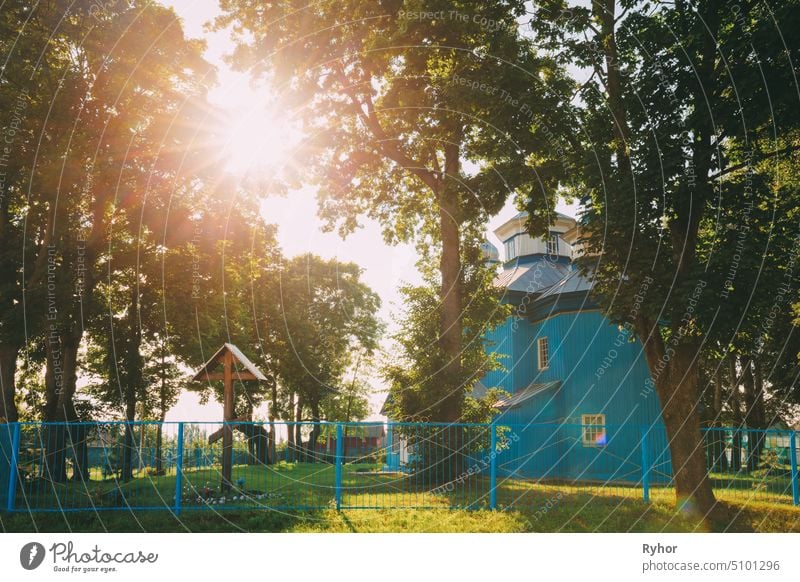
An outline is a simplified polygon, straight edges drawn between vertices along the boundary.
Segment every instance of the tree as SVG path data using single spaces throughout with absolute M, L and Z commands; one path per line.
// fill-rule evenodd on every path
M 177 365 L 177 360 L 170 350 L 170 344 L 168 338 L 163 334 L 159 334 L 152 349 L 145 359 L 146 363 L 143 373 L 145 383 L 143 409 L 142 415 L 144 419 L 153 418 L 158 421 L 156 431 L 155 470 L 157 475 L 163 474 L 163 425 L 168 410 L 177 403 L 178 398 L 183 387 L 182 374 Z
M 368 381 L 364 376 L 364 371 L 375 367 L 372 355 L 361 352 L 355 357 L 355 361 L 352 365 L 352 374 L 348 371 L 347 377 L 342 377 L 341 388 L 335 392 L 331 392 L 321 403 L 322 413 L 325 419 L 329 421 L 338 421 L 347 423 L 362 420 L 370 415 L 370 406 L 369 399 L 372 389 Z M 345 457 L 347 456 L 345 448 Z
M 586 211 L 581 220 L 588 256 L 582 264 L 594 279 L 594 295 L 614 322 L 631 322 L 640 339 L 661 406 L 669 441 L 678 504 L 702 517 L 708 516 L 716 502 L 709 483 L 700 426 L 697 354 L 702 351 L 722 289 L 712 288 L 705 272 L 706 260 L 701 242 L 720 195 L 734 195 L 726 182 L 757 167 L 757 163 L 797 148 L 774 142 L 774 132 L 784 137 L 797 123 L 791 62 L 798 57 L 795 39 L 786 46 L 774 26 L 789 27 L 798 20 L 797 3 L 743 2 L 738 13 L 712 1 L 667 3 L 627 2 L 619 14 L 614 0 L 595 0 L 589 8 L 554 0 L 542 3 L 533 24 L 538 39 L 563 59 L 591 72 L 587 81 L 580 87 L 576 121 L 583 130 L 583 139 L 572 139 L 568 157 L 575 166 L 575 182 Z M 739 206 L 734 223 L 741 223 L 747 208 Z
M 187 297 L 180 293 L 168 293 L 166 317 L 183 336 L 177 349 L 182 358 L 192 367 L 200 366 L 224 342 L 234 343 L 258 362 L 269 362 L 265 355 L 271 355 L 271 346 L 265 354 L 262 336 L 270 337 L 274 324 L 268 315 L 270 290 L 274 289 L 281 258 L 274 226 L 267 224 L 258 214 L 257 206 L 251 198 L 228 195 L 228 199 L 221 197 L 215 200 L 211 199 L 201 214 L 203 219 L 196 225 L 199 236 L 191 241 L 193 258 L 191 262 L 183 265 L 183 278 L 192 281 L 189 310 L 183 308 Z M 264 386 L 237 383 L 235 394 L 235 408 L 239 418 L 246 418 L 265 399 Z M 199 393 L 203 403 L 213 396 L 220 402 L 223 398 L 223 386 L 216 381 L 188 387 Z
M 208 83 L 213 82 L 212 68 L 201 58 L 202 44 L 186 40 L 173 11 L 145 2 L 107 4 L 100 10 L 64 2 L 52 2 L 31 7 L 24 3 L 12 3 L 2 25 L 16 30 L 24 41 L 9 43 L 8 61 L 14 63 L 4 88 L 26 111 L 9 120 L 19 130 L 18 155 L 4 188 L 1 234 L 4 245 L 2 270 L 10 276 L 2 294 L 2 333 L 0 351 L 6 417 L 14 418 L 13 378 L 23 330 L 44 335 L 45 381 L 44 419 L 53 422 L 74 421 L 80 417 L 75 402 L 79 350 L 89 317 L 97 309 L 96 289 L 109 245 L 110 226 L 125 210 L 142 207 L 150 185 L 180 178 L 178 169 L 191 171 L 200 149 L 190 148 L 190 117 L 199 110 L 186 105 L 193 99 L 203 100 Z M 47 468 L 54 481 L 66 478 L 65 452 L 69 443 L 82 451 L 86 440 L 83 428 L 48 425 L 46 432 Z M 75 478 L 81 477 L 83 454 L 76 454 Z M 143 45 L 142 38 L 154 39 Z
M 432 266 L 426 271 L 423 285 L 407 285 L 400 289 L 404 297 L 405 311 L 400 320 L 398 330 L 392 337 L 397 349 L 392 351 L 396 354 L 384 368 L 384 374 L 390 385 L 389 410 L 391 418 L 399 421 L 414 422 L 435 420 L 443 415 L 441 408 L 447 406 L 448 386 L 443 386 L 438 377 L 438 369 L 444 357 L 436 340 L 438 295 L 437 272 Z M 476 231 L 470 245 L 465 248 L 463 260 L 465 291 L 470 300 L 462 311 L 463 331 L 462 367 L 469 375 L 466 382 L 470 387 L 487 373 L 503 366 L 486 339 L 486 332 L 501 324 L 510 314 L 510 305 L 501 303 L 501 294 L 493 284 L 497 269 L 485 263 L 480 250 L 481 233 Z
M 308 412 L 308 419 L 314 422 L 308 441 L 308 449 L 312 452 L 320 433 L 320 422 L 327 407 L 327 413 L 338 414 L 341 410 L 340 398 L 348 392 L 349 401 L 345 408 L 346 414 L 354 414 L 361 403 L 357 384 L 345 387 L 347 371 L 354 365 L 354 353 L 369 355 L 375 350 L 382 327 L 377 317 L 380 301 L 379 296 L 360 280 L 361 268 L 352 263 L 344 263 L 334 259 L 324 259 L 312 254 L 304 254 L 285 262 L 278 278 L 279 315 L 273 321 L 280 339 L 274 370 L 288 397 L 288 402 L 282 407 L 288 420 L 305 421 L 304 411 Z M 295 434 L 289 437 L 296 447 L 302 448 L 300 425 L 295 425 Z
M 512 192 L 533 196 L 542 215 L 554 207 L 554 189 L 549 189 L 562 166 L 535 163 L 554 144 L 551 136 L 565 128 L 555 127 L 569 86 L 555 60 L 536 54 L 531 43 L 519 35 L 516 17 L 524 13 L 525 2 L 476 1 L 386 2 L 355 0 L 308 5 L 289 0 L 265 4 L 256 1 L 224 0 L 218 27 L 232 26 L 239 44 L 233 62 L 258 74 L 269 74 L 283 101 L 295 111 L 309 137 L 296 154 L 306 181 L 319 186 L 321 215 L 344 235 L 355 229 L 362 214 L 381 222 L 387 242 L 415 240 L 421 251 L 431 250 L 438 264 L 436 350 L 441 357 L 437 382 L 444 388 L 444 401 L 436 409 L 436 420 L 457 421 L 473 377 L 464 369 L 463 312 L 466 304 L 463 257 L 465 240 L 470 229 L 482 229 L 488 216 L 497 213 Z
M 448 386 L 443 386 L 437 375 L 444 357 L 436 340 L 438 295 L 435 268 L 428 268 L 423 285 L 401 287 L 406 309 L 399 321 L 399 328 L 393 336 L 393 356 L 384 367 L 383 372 L 390 385 L 386 408 L 391 419 L 402 422 L 427 422 L 442 417 L 442 407 L 447 406 Z M 463 256 L 465 293 L 469 300 L 462 312 L 463 332 L 462 369 L 466 375 L 464 383 L 470 387 L 461 404 L 460 423 L 488 423 L 498 411 L 492 406 L 504 392 L 493 387 L 477 399 L 472 393 L 472 386 L 489 371 L 503 367 L 487 338 L 487 332 L 505 321 L 511 313 L 511 305 L 501 303 L 501 293 L 493 284 L 497 269 L 484 263 L 479 244 L 482 239 L 480 231 L 474 231 L 469 246 L 464 245 Z M 397 429 L 415 450 L 416 472 L 425 483 L 447 482 L 463 474 L 466 453 L 485 440 L 488 434 L 476 434 L 474 427 L 457 424 L 422 431 L 414 424 L 399 424 Z
M 0 81 L 0 113 L 4 139 L 0 162 L 0 386 L 2 390 L 0 417 L 10 421 L 18 420 L 15 378 L 20 351 L 26 343 L 46 328 L 48 308 L 55 307 L 54 302 L 47 303 L 47 283 L 51 284 L 51 298 L 56 289 L 56 277 L 47 270 L 56 266 L 54 256 L 52 264 L 48 260 L 54 248 L 56 228 L 60 228 L 50 197 L 57 188 L 56 167 L 68 122 L 74 116 L 80 90 L 85 89 L 85 84 L 71 67 L 65 47 L 68 27 L 56 28 L 58 6 L 42 7 L 30 14 L 28 2 L 16 1 L 5 4 L 0 19 L 0 46 L 5 64 Z M 26 319 L 26 308 L 38 315 Z M 63 287 L 63 278 L 57 282 Z
M 760 163 L 751 171 L 734 175 L 718 186 L 720 195 L 714 217 L 709 217 L 699 232 L 699 246 L 711 287 L 721 290 L 715 320 L 707 325 L 707 338 L 722 345 L 728 357 L 736 360 L 739 379 L 744 390 L 742 398 L 743 411 L 736 410 L 733 420 L 750 429 L 766 429 L 775 422 L 784 406 L 774 406 L 768 412 L 766 403 L 768 394 L 776 383 L 772 371 L 783 358 L 782 353 L 794 344 L 789 306 L 800 283 L 800 278 L 794 267 L 797 261 L 797 241 L 800 234 L 795 217 L 798 190 L 792 182 L 792 172 L 779 171 L 782 161 L 768 160 Z M 749 434 L 746 471 L 758 469 L 764 442 L 763 433 L 755 432 Z M 720 225 L 714 229 L 713 221 Z

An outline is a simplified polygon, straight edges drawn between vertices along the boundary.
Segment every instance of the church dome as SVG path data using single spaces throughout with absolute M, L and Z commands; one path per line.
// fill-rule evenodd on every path
M 484 241 L 480 246 L 480 247 L 484 260 L 491 263 L 497 263 L 500 259 L 500 255 L 499 251 L 495 245 L 488 241 Z

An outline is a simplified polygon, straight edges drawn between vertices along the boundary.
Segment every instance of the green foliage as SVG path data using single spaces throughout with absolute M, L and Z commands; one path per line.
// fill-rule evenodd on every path
M 416 341 L 400 339 L 405 356 L 425 369 L 408 372 L 409 398 L 418 400 L 402 408 L 432 418 L 454 420 L 461 412 L 465 392 L 474 381 L 476 345 L 480 327 L 467 315 L 477 283 L 469 280 L 480 261 L 472 251 L 474 233 L 483 231 L 488 218 L 500 210 L 510 195 L 534 199 L 544 228 L 553 218 L 557 181 L 563 171 L 562 163 L 550 163 L 546 152 L 559 148 L 568 129 L 562 112 L 571 87 L 559 65 L 519 33 L 516 18 L 525 12 L 525 3 L 492 1 L 380 2 L 353 0 L 308 5 L 289 0 L 271 3 L 225 0 L 218 27 L 232 26 L 239 45 L 232 62 L 257 74 L 269 76 L 297 117 L 307 136 L 286 176 L 288 184 L 309 183 L 318 186 L 320 215 L 343 235 L 354 231 L 364 215 L 381 223 L 387 242 L 414 241 L 419 251 L 427 288 L 404 289 L 411 315 L 403 331 Z M 437 396 L 420 394 L 434 385 Z M 442 406 L 426 407 L 438 398 Z M 431 273 L 438 262 L 438 277 Z
M 102 10 L 89 10 L 88 4 L 12 2 L 3 8 L 1 49 L 6 63 L 0 88 L 3 127 L 14 136 L 9 152 L 12 162 L 4 176 L 0 208 L 0 269 L 4 274 L 0 291 L 0 343 L 5 350 L 19 349 L 24 341 L 37 342 L 42 349 L 29 352 L 47 361 L 44 417 L 49 420 L 78 419 L 75 396 L 79 347 L 87 330 L 102 336 L 103 314 L 119 325 L 120 335 L 113 343 L 97 339 L 131 361 L 125 362 L 125 390 L 130 394 L 138 389 L 140 322 L 135 321 L 139 314 L 140 286 L 156 282 L 138 267 L 155 262 L 152 255 L 173 242 L 165 233 L 178 231 L 182 213 L 170 214 L 171 203 L 206 174 L 201 169 L 208 158 L 208 133 L 198 125 L 208 87 L 214 82 L 213 68 L 202 59 L 202 43 L 187 40 L 172 11 L 151 2 L 104 3 Z M 193 138 L 204 147 L 189 147 Z M 14 367 L 16 357 L 3 365 Z
M 750 306 L 754 295 L 773 287 L 781 272 L 782 254 L 796 245 L 797 225 L 783 222 L 774 255 L 769 247 L 775 225 L 769 215 L 780 207 L 765 161 L 777 161 L 798 148 L 794 138 L 799 123 L 793 62 L 800 56 L 800 40 L 784 38 L 781 29 L 798 24 L 800 2 L 743 1 L 734 11 L 720 2 L 672 3 L 595 1 L 588 6 L 559 0 L 537 3 L 537 14 L 531 21 L 534 34 L 562 60 L 590 73 L 576 95 L 573 112 L 580 135 L 561 158 L 573 169 L 570 184 L 584 208 L 581 223 L 585 255 L 579 263 L 593 281 L 592 295 L 613 322 L 630 325 L 643 343 L 645 357 L 662 406 L 662 418 L 671 434 L 672 463 L 682 466 L 675 476 L 678 496 L 692 496 L 703 511 L 711 511 L 715 497 L 705 479 L 704 457 L 684 452 L 700 450 L 700 354 L 710 361 L 729 351 L 747 354 L 764 338 L 764 325 L 771 301 L 763 295 Z M 750 393 L 748 409 L 753 410 L 757 398 Z M 767 276 L 763 283 L 757 281 L 763 267 Z M 752 384 L 745 375 L 745 388 L 752 393 Z M 739 359 L 749 369 L 750 358 Z
M 744 2 L 740 13 L 710 2 L 703 2 L 696 10 L 685 3 L 655 6 L 649 2 L 631 2 L 615 24 L 619 58 L 614 67 L 621 79 L 620 100 L 617 111 L 603 83 L 608 73 L 602 50 L 597 11 L 558 0 L 541 3 L 532 24 L 537 35 L 559 51 L 560 58 L 594 73 L 582 88 L 574 122 L 584 128 L 585 136 L 565 160 L 574 166 L 575 185 L 586 211 L 581 220 L 588 255 L 583 265 L 593 273 L 595 295 L 613 319 L 628 323 L 636 312 L 653 321 L 666 321 L 677 334 L 691 299 L 699 299 L 690 327 L 683 330 L 689 342 L 708 332 L 711 325 L 725 327 L 739 319 L 715 314 L 717 305 L 728 313 L 742 315 L 742 302 L 728 300 L 725 280 L 736 245 L 730 244 L 745 230 L 745 246 L 738 269 L 741 293 L 751 295 L 746 276 L 759 270 L 771 216 L 779 208 L 762 160 L 788 145 L 787 134 L 798 122 L 792 88 L 793 72 L 788 59 L 798 56 L 798 42 L 778 43 L 775 27 L 791 26 L 797 19 L 797 2 L 786 2 L 772 8 L 766 2 Z M 628 170 L 618 150 L 614 116 L 624 110 L 624 149 L 631 162 Z M 752 56 L 753 47 L 772 64 L 766 72 Z M 652 279 L 646 290 L 646 300 L 634 308 L 646 277 Z M 774 140 L 774 123 L 779 120 L 780 135 Z
M 558 173 L 548 166 L 533 166 L 530 156 L 545 153 L 553 146 L 541 117 L 549 115 L 548 124 L 559 120 L 558 109 L 570 89 L 561 69 L 549 57 L 535 53 L 534 44 L 520 36 L 515 18 L 524 13 L 524 2 L 473 1 L 403 2 L 323 2 L 312 7 L 290 0 L 265 4 L 248 1 L 228 0 L 220 3 L 225 13 L 218 21 L 219 28 L 232 24 L 239 44 L 232 62 L 270 77 L 305 125 L 309 139 L 298 155 L 304 169 L 320 186 L 322 215 L 351 232 L 362 212 L 382 222 L 388 240 L 438 240 L 438 188 L 426 179 L 451 170 L 444 167 L 447 143 L 458 147 L 457 173 L 462 182 L 459 221 L 480 220 L 499 211 L 510 192 L 534 190 L 553 204 L 553 192 L 543 188 Z M 460 171 L 460 162 L 471 164 L 470 171 Z M 440 10 L 443 18 L 425 17 Z
M 282 387 L 287 392 L 295 395 L 316 420 L 324 414 L 329 418 L 347 413 L 349 404 L 351 416 L 364 415 L 366 386 L 348 382 L 346 375 L 355 363 L 354 355 L 360 353 L 371 354 L 376 348 L 382 327 L 377 317 L 380 301 L 379 296 L 360 280 L 361 268 L 352 263 L 344 263 L 334 259 L 325 260 L 310 253 L 285 261 L 278 275 L 276 304 L 278 310 L 273 321 L 279 338 L 275 355 L 276 363 L 274 369 Z
M 285 260 L 276 248 L 263 257 L 264 241 L 247 250 L 244 268 L 238 260 L 226 261 L 225 282 L 221 287 L 209 286 L 212 293 L 224 288 L 222 312 L 226 315 L 224 327 L 214 331 L 214 321 L 209 320 L 209 327 L 201 329 L 202 345 L 211 347 L 215 337 L 221 342 L 232 341 L 255 359 L 270 376 L 269 386 L 248 382 L 236 384 L 236 407 L 239 417 L 265 399 L 271 400 L 271 415 L 294 421 L 297 404 L 314 418 L 343 419 L 349 407 L 351 420 L 368 415 L 366 396 L 370 388 L 357 381 L 354 386 L 348 375 L 357 353 L 371 354 L 376 348 L 382 327 L 377 317 L 381 299 L 360 279 L 362 271 L 357 265 L 307 254 Z M 206 400 L 213 396 L 220 401 L 222 397 L 221 382 L 188 386 Z M 209 296 L 197 310 L 211 317 L 214 296 Z M 273 400 L 271 392 L 273 384 L 277 400 Z
M 441 378 L 443 364 L 447 359 L 435 339 L 438 326 L 438 298 L 435 272 L 431 268 L 425 285 L 406 286 L 401 289 L 404 297 L 405 312 L 399 322 L 398 330 L 391 338 L 396 347 L 384 367 L 384 374 L 391 386 L 387 409 L 391 419 L 406 421 L 422 421 L 441 418 L 441 407 L 450 388 Z M 464 373 L 459 389 L 465 397 L 461 415 L 464 422 L 488 422 L 496 411 L 491 407 L 502 394 L 492 386 L 484 397 L 477 399 L 471 396 L 473 386 L 489 371 L 501 369 L 503 363 L 493 351 L 486 334 L 510 316 L 511 306 L 502 302 L 500 292 L 492 283 L 496 274 L 495 267 L 481 263 L 478 257 L 463 260 L 465 265 L 470 265 L 464 276 L 466 296 L 470 298 L 462 313 L 464 347 L 461 356 Z M 473 250 L 478 248 L 476 239 Z

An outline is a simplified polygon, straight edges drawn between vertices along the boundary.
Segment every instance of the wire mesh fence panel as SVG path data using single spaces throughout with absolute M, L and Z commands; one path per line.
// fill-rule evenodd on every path
M 169 505 L 174 493 L 168 487 L 175 477 L 175 450 L 176 444 L 174 426 L 148 423 L 21 423 L 17 470 L 18 476 L 18 490 L 15 501 L 16 507 L 31 510 L 48 510 L 52 511 L 162 508 Z
M 237 422 L 233 423 L 188 423 L 184 430 L 184 454 L 189 463 L 185 461 L 181 489 L 182 509 L 231 508 L 249 507 L 271 509 L 316 510 L 331 507 L 335 491 L 335 458 L 323 446 L 312 446 L 311 442 L 319 443 L 330 427 L 324 423 L 274 423 Z M 229 466 L 226 470 L 224 433 L 230 429 L 231 447 Z
M 502 507 L 538 512 L 543 509 L 578 510 L 590 504 L 594 497 L 600 496 L 614 500 L 643 499 L 642 442 L 642 429 L 638 426 L 619 426 L 584 424 L 542 424 L 532 423 L 504 425 L 504 434 L 498 446 L 498 504 Z
M 342 508 L 378 508 L 409 507 L 425 508 L 442 507 L 476 508 L 488 505 L 488 463 L 485 458 L 489 444 L 489 429 L 487 425 L 420 423 L 388 423 L 388 425 L 374 425 L 364 426 L 348 424 L 343 427 L 344 451 L 343 461 Z M 360 454 L 353 454 L 352 441 L 363 437 L 365 428 L 373 434 Z
M 118 509 L 187 511 L 209 509 L 256 509 L 309 511 L 328 509 L 442 508 L 518 510 L 535 517 L 554 511 L 564 512 L 564 519 L 574 519 L 601 497 L 605 504 L 675 500 L 669 439 L 663 426 L 593 424 L 591 418 L 581 423 L 511 423 L 505 424 L 262 422 L 155 423 L 151 422 L 25 423 L 5 425 L 0 435 L 0 483 L 5 509 L 16 511 L 72 511 Z M 800 504 L 797 467 L 797 432 L 718 427 L 704 430 L 702 444 L 707 459 L 708 479 L 720 500 Z
M 719 428 L 712 428 L 703 430 L 710 477 L 716 496 L 721 499 L 737 499 L 743 501 L 793 503 L 792 459 L 793 431 Z

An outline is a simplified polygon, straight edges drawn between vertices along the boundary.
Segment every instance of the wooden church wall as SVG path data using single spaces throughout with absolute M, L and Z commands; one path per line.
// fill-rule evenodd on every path
M 648 458 L 664 460 L 664 441 L 657 396 L 649 387 L 649 374 L 640 343 L 630 343 L 626 334 L 608 322 L 598 310 L 558 314 L 537 323 L 520 322 L 513 332 L 507 324 L 500 336 L 512 335 L 514 360 L 505 365 L 511 369 L 504 379 L 510 393 L 521 390 L 533 383 L 540 384 L 560 380 L 562 384 L 556 389 L 548 389 L 503 414 L 502 422 L 517 430 L 519 439 L 509 452 L 506 470 L 535 478 L 635 481 L 641 478 L 641 447 L 642 427 L 655 425 L 654 436 L 648 440 Z M 583 414 L 605 414 L 606 442 L 594 446 L 583 443 Z M 538 370 L 536 339 L 548 336 L 550 359 L 548 369 Z M 559 423 L 557 430 L 552 423 Z

